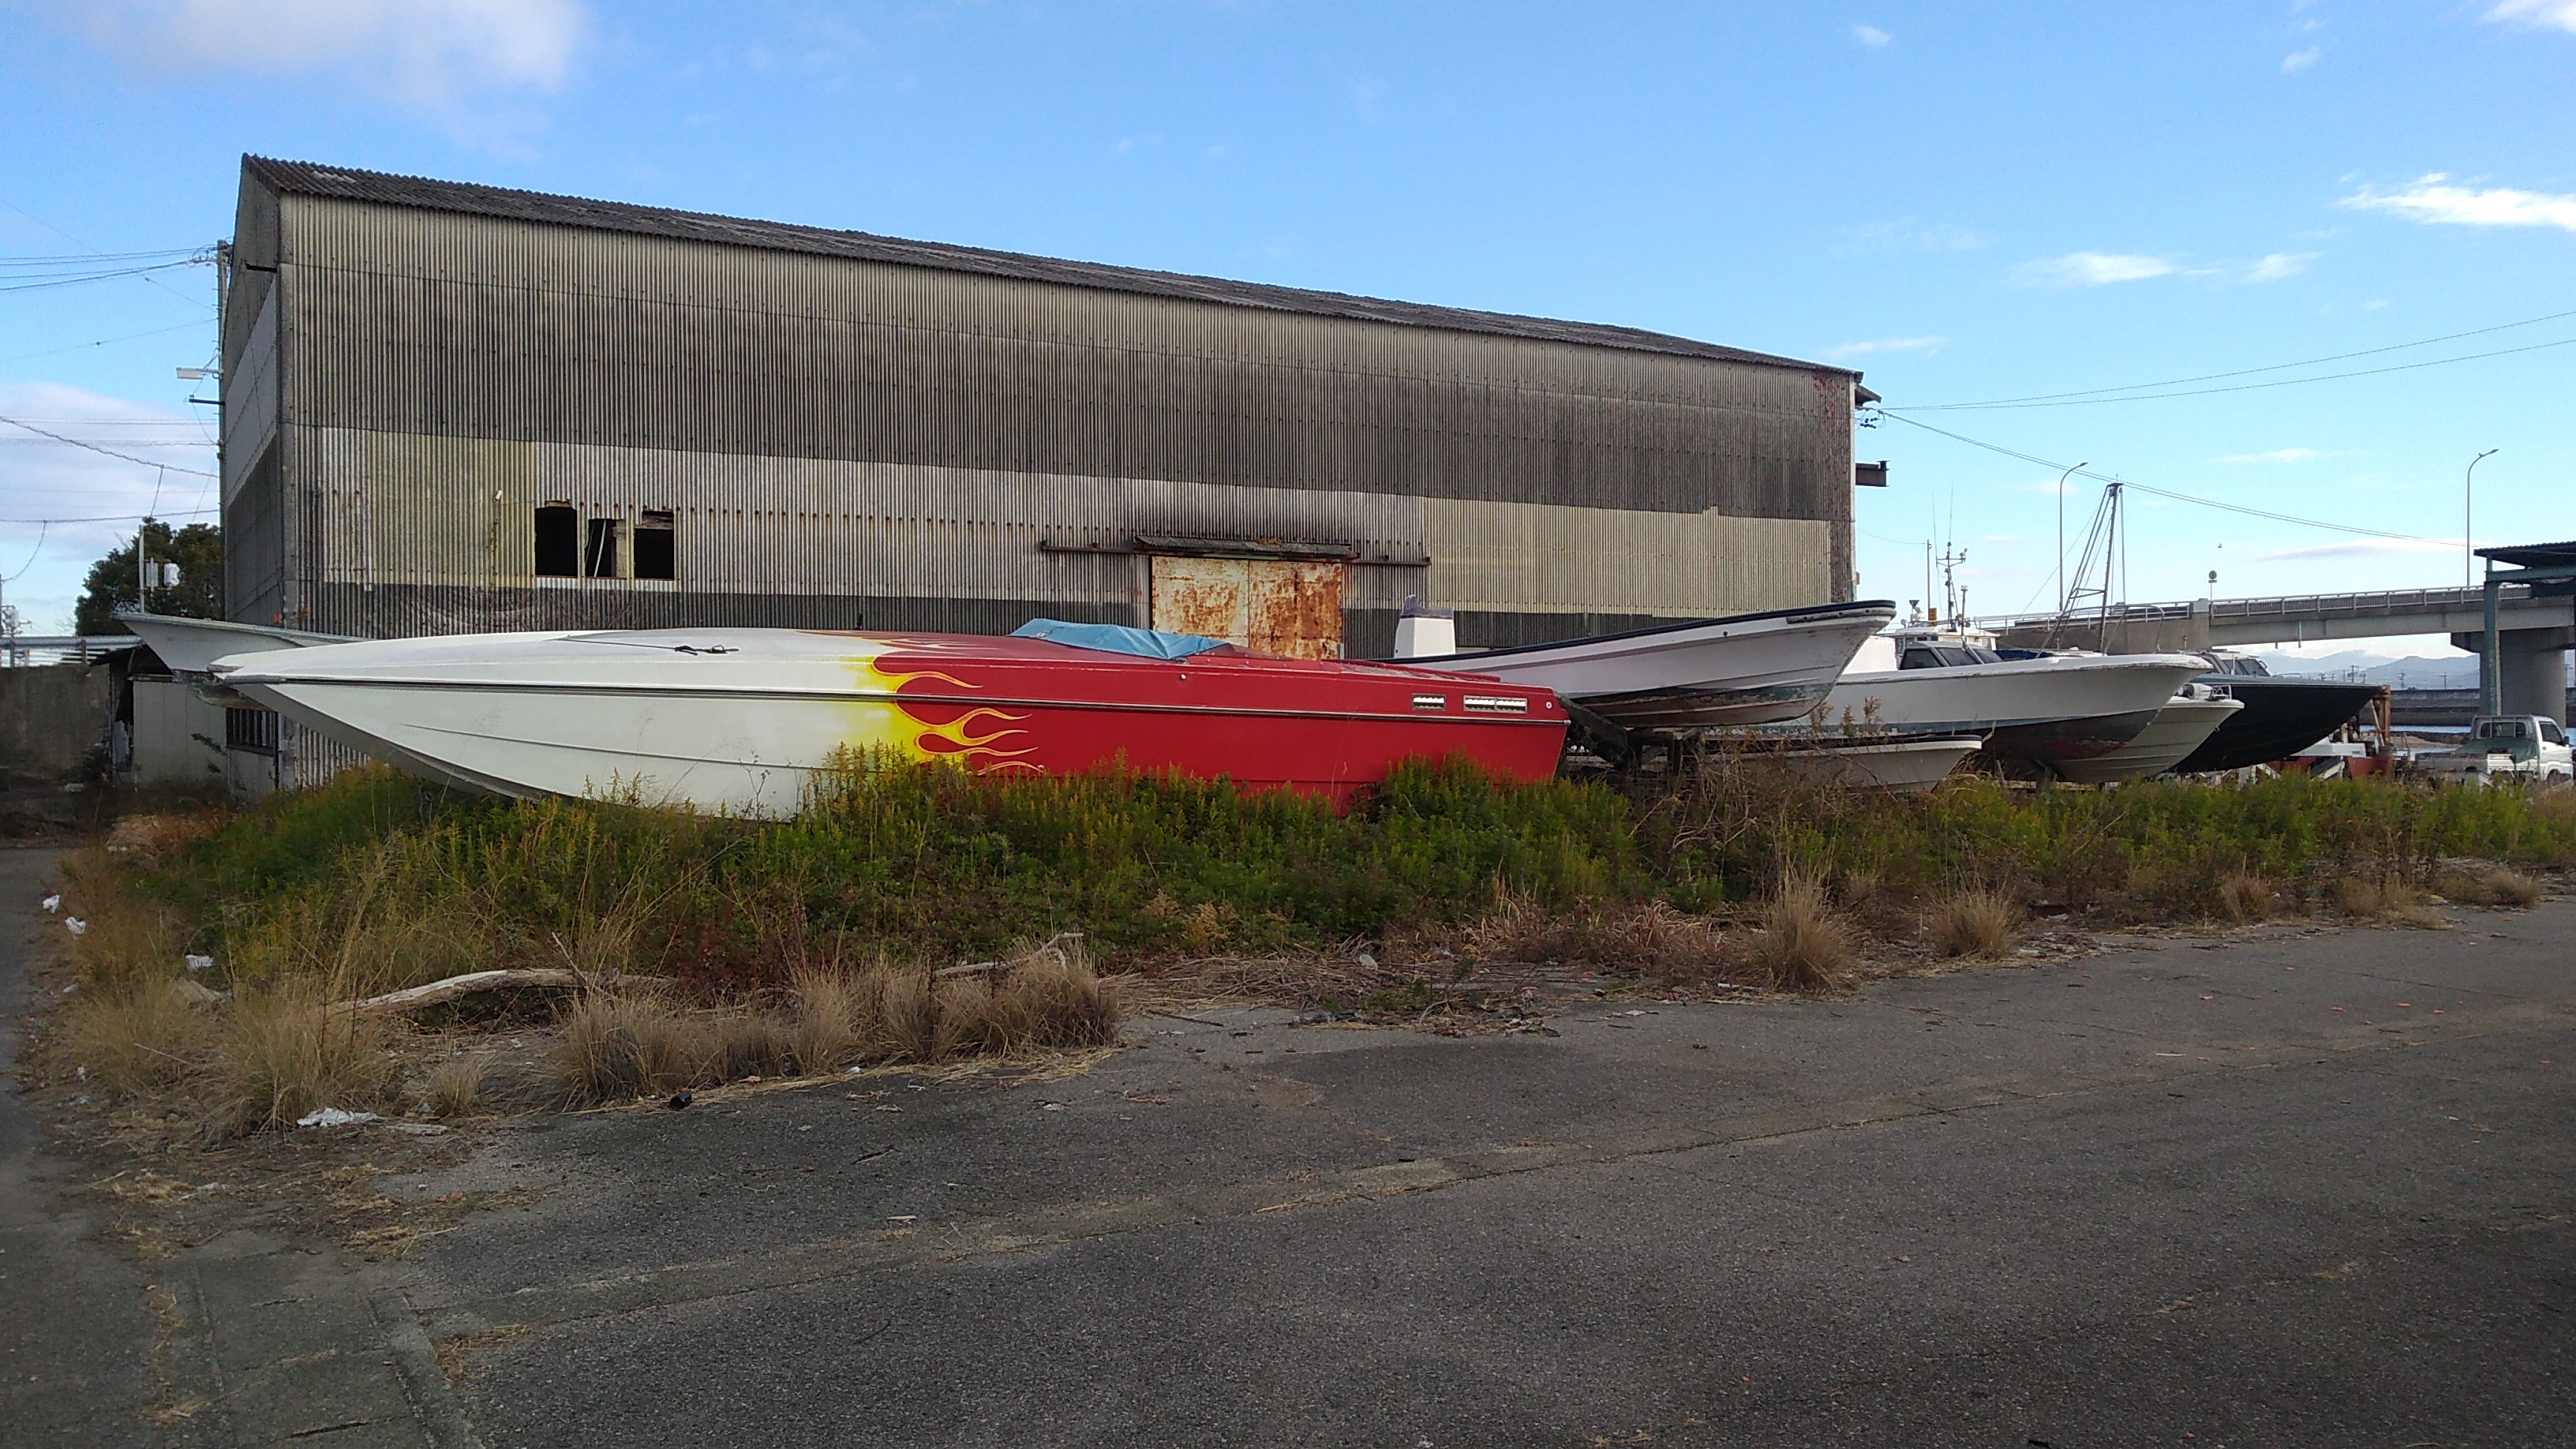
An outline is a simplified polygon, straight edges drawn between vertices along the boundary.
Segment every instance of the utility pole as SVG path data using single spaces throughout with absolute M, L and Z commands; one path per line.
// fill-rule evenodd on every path
M 2476 455 L 2464 471 L 2464 536 L 2463 540 L 2464 560 L 2463 588 L 2475 587 L 2474 567 L 2472 478 L 2478 462 L 2500 450 L 2492 448 Z

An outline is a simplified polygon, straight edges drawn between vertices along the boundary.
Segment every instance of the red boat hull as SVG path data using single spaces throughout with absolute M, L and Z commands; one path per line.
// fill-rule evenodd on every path
M 1229 781 L 1250 789 L 1281 788 L 1327 797 L 1340 807 L 1404 759 L 1464 757 L 1506 779 L 1532 782 L 1553 775 L 1568 719 L 1551 692 L 1472 676 L 1372 664 L 1284 659 L 1227 649 L 1176 660 L 1142 659 L 1032 640 L 967 636 L 867 635 L 888 647 L 875 667 L 901 680 L 892 697 L 905 714 L 927 727 L 917 747 L 928 755 L 958 758 L 975 770 L 1067 774 L 1113 767 Z

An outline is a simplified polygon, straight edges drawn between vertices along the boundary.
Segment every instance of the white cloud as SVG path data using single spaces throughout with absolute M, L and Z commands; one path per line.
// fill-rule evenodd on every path
M 2259 452 L 2221 456 L 2212 461 L 2226 465 L 2275 464 L 2295 464 L 2327 459 L 2345 455 L 2339 450 L 2322 450 L 2298 447 L 2290 447 Z
M 0 425 L 0 460 L 9 479 L 0 516 L 13 519 L 65 519 L 154 512 L 177 523 L 214 522 L 214 515 L 190 511 L 217 506 L 214 480 L 176 469 L 213 470 L 214 449 L 199 421 L 160 407 L 61 384 L 0 382 L 0 414 L 33 422 L 50 432 L 105 443 L 133 456 L 171 465 L 170 473 L 43 438 L 21 427 Z M 131 521 L 51 525 L 0 523 L 0 572 L 25 572 L 8 585 L 7 602 L 18 608 L 30 633 L 65 633 L 90 564 L 133 534 Z
M 1873 48 L 1883 48 L 1892 43 L 1893 37 L 1887 32 L 1874 26 L 1863 24 L 1854 24 L 1849 29 L 1849 34 L 1862 45 Z
M 2312 67 L 2321 57 L 2321 48 L 2312 46 L 2292 53 L 2284 57 L 2280 65 L 2281 73 L 2289 75 L 2299 74 Z
M 2548 194 L 2498 187 L 2479 189 L 2450 183 L 2447 173 L 2429 173 L 2397 192 L 2383 193 L 2367 188 L 2337 203 L 2348 208 L 2388 212 L 2419 223 L 2479 226 L 2552 226 L 2576 232 L 2576 194 Z
M 1827 356 L 1837 358 L 1881 354 L 1926 352 L 1935 351 L 1949 340 L 1940 336 L 1912 336 L 1887 338 L 1841 344 L 1827 349 Z
M 2027 285 L 2062 287 L 2088 287 L 2168 276 L 2181 269 L 2169 259 L 2133 254 L 2107 254 L 2085 251 L 2061 257 L 2024 262 L 2014 269 L 2016 279 Z
M 100 41 L 160 70 L 342 71 L 370 89 L 427 109 L 449 108 L 478 91 L 553 90 L 564 82 L 589 24 L 582 0 L 107 0 L 80 22 Z
M 2307 263 L 2315 258 L 2316 253 L 2276 253 L 2266 255 L 2251 265 L 2241 279 L 2248 283 L 2265 283 L 2282 280 L 2305 273 Z
M 2261 554 L 2258 559 L 2265 562 L 2456 553 L 2462 548 L 2458 541 L 2363 538 Z
M 2576 34 L 2576 0 L 2498 0 L 2485 17 L 2489 22 L 2514 24 L 2526 28 L 2555 28 Z

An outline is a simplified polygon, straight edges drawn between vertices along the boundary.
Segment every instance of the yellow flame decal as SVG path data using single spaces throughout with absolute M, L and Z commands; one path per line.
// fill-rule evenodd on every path
M 877 660 L 892 647 L 886 641 L 870 640 L 872 652 L 847 657 L 853 681 L 863 696 L 848 703 L 850 718 L 843 744 L 856 751 L 887 751 L 918 763 L 942 758 L 972 764 L 1006 761 L 1035 748 L 997 749 L 997 742 L 1026 732 L 1011 728 L 984 728 L 988 723 L 1017 721 L 1026 717 L 991 707 L 976 706 L 943 725 L 913 715 L 900 698 L 899 691 L 913 680 L 927 679 L 969 691 L 978 686 L 936 670 L 897 671 L 883 668 Z M 934 741 L 950 748 L 933 748 Z

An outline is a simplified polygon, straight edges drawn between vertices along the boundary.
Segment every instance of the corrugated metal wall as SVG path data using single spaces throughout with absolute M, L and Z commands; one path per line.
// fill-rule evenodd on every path
M 273 194 L 246 179 L 236 295 L 226 317 L 230 369 L 274 346 L 278 388 L 227 407 L 227 437 L 275 411 L 274 474 L 227 456 L 227 528 L 244 552 L 229 612 L 352 633 L 691 621 L 1008 629 L 1032 612 L 1142 622 L 1148 570 L 1139 555 L 1041 552 L 1039 542 L 1115 549 L 1139 532 L 1332 540 L 1361 550 L 1346 599 L 1353 652 L 1384 649 L 1404 593 L 1460 605 L 1462 643 L 1574 634 L 1597 623 L 1773 607 L 1844 595 L 1849 577 L 1850 378 L 1833 373 L 1369 323 L 898 266 Z M 641 509 L 671 509 L 679 532 L 676 581 L 535 579 L 531 510 L 557 500 L 632 524 Z M 271 295 L 279 309 L 271 343 L 242 311 Z

